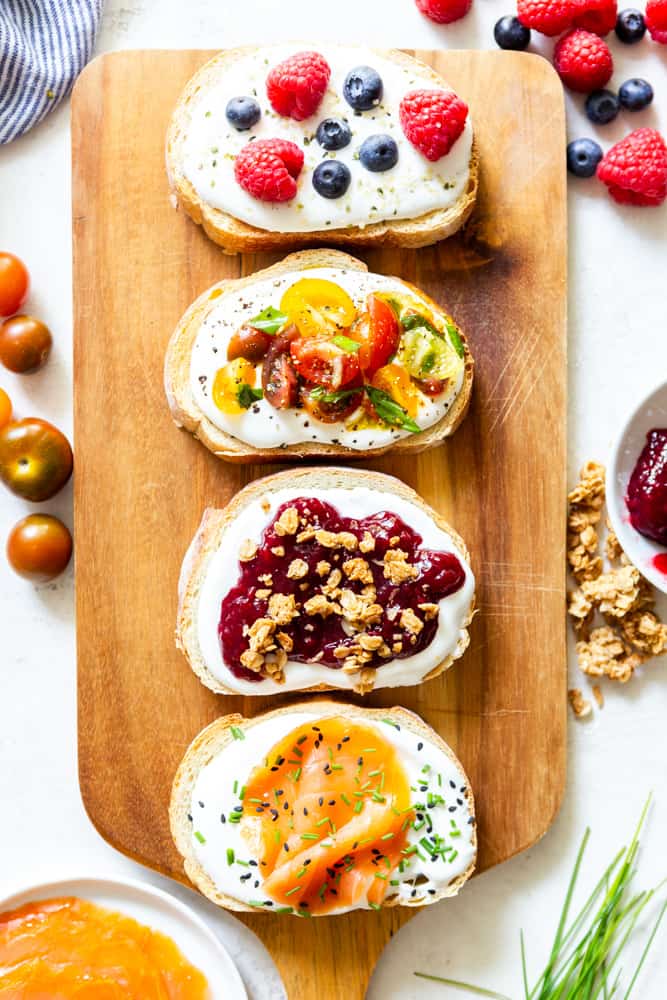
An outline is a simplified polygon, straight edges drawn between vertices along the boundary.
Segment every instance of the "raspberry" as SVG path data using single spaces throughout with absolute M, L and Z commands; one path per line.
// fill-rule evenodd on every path
M 646 7 L 645 16 L 646 25 L 653 40 L 662 44 L 667 44 L 667 0 L 648 0 Z
M 573 26 L 602 36 L 607 34 L 614 29 L 617 19 L 617 0 L 580 0 L 579 7 L 581 12 L 576 15 L 573 22 Z
M 279 115 L 301 121 L 315 114 L 321 102 L 330 80 L 331 70 L 324 57 L 317 53 L 305 51 L 294 54 L 272 69 L 267 78 L 267 96 L 273 108 Z
M 517 7 L 518 20 L 526 27 L 531 28 L 545 35 L 556 36 L 571 27 L 579 6 L 578 0 L 518 0 Z
M 447 24 L 458 20 L 467 14 L 471 8 L 472 4 L 472 0 L 415 0 L 416 5 L 420 12 L 433 21 L 440 24 Z
M 468 113 L 468 106 L 452 91 L 434 90 L 418 90 L 407 93 L 401 101 L 399 112 L 400 122 L 406 138 L 430 161 L 436 161 L 448 153 L 463 131 Z
M 301 149 L 293 142 L 281 139 L 259 139 L 246 144 L 236 158 L 234 170 L 236 179 L 240 186 L 256 199 L 269 202 L 285 202 L 294 198 L 297 192 L 296 180 L 303 166 L 304 155 Z
M 613 68 L 613 60 L 608 46 L 598 35 L 575 28 L 558 41 L 554 51 L 554 65 L 564 84 L 574 91 L 586 93 L 603 88 L 612 76 Z
M 653 128 L 642 128 L 634 131 L 613 146 L 605 155 L 597 168 L 597 177 L 606 184 L 613 199 L 622 204 L 646 205 L 655 206 L 662 204 L 667 197 L 667 146 L 661 134 Z

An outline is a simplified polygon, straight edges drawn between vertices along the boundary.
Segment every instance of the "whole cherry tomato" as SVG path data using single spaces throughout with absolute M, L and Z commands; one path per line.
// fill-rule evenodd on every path
M 13 493 L 29 501 L 40 502 L 51 498 L 68 480 L 72 472 L 73 462 L 72 450 L 66 437 L 55 427 L 46 421 L 36 418 L 28 418 L 10 423 L 0 430 L 0 478 Z
M 389 304 L 377 295 L 370 294 L 367 301 L 368 313 L 362 316 L 349 335 L 362 342 L 358 353 L 359 363 L 367 378 L 372 378 L 375 372 L 388 363 L 398 348 L 400 340 L 400 329 L 397 317 Z
M 48 582 L 62 573 L 69 563 L 72 551 L 72 540 L 69 530 L 59 519 L 47 514 L 34 514 L 26 517 L 17 523 L 10 533 L 7 544 L 7 558 L 15 572 L 25 578 L 35 582 Z
M 39 320 L 27 315 L 16 315 L 4 321 L 0 327 L 0 360 L 4 366 L 13 372 L 24 374 L 34 372 L 44 365 L 49 356 L 52 344 L 51 334 L 47 326 Z
M 289 347 L 293 363 L 301 377 L 312 384 L 321 386 L 330 391 L 335 391 L 357 379 L 360 372 L 359 361 L 355 352 L 348 352 L 329 339 L 317 337 L 295 339 Z
M 10 398 L 4 389 L 0 388 L 0 429 L 10 422 L 12 411 L 12 406 Z
M 281 334 L 274 337 L 264 360 L 262 368 L 262 384 L 265 398 L 275 409 L 287 409 L 296 404 L 298 397 L 298 382 L 296 372 L 290 356 L 290 346 L 299 336 L 296 326 L 290 326 Z
M 262 360 L 266 354 L 272 341 L 272 336 L 263 331 L 248 325 L 244 325 L 231 337 L 227 351 L 227 359 L 231 361 L 241 358 L 255 362 Z
M 29 285 L 29 277 L 27 269 L 21 260 L 13 254 L 0 251 L 0 316 L 8 316 L 18 311 L 27 296 Z

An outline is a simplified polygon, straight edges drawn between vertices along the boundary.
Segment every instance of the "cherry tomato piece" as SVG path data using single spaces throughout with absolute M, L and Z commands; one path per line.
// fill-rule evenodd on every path
M 227 351 L 227 359 L 231 361 L 241 358 L 254 362 L 262 360 L 265 356 L 273 339 L 271 335 L 248 325 L 244 325 L 231 337 Z
M 7 557 L 11 566 L 17 574 L 34 582 L 47 582 L 54 579 L 64 571 L 68 564 L 72 553 L 72 537 L 66 526 L 57 518 L 47 514 L 34 514 L 26 517 L 17 523 L 10 533 L 7 544 Z
M 13 493 L 31 502 L 39 502 L 49 499 L 62 488 L 69 479 L 73 468 L 72 450 L 66 437 L 54 425 L 38 418 L 27 418 L 20 421 L 10 423 L 0 430 L 0 478 Z
M 447 384 L 447 380 L 435 378 L 424 378 L 415 380 L 415 382 L 419 389 L 425 394 L 431 397 L 435 397 L 441 394 L 444 390 Z
M 290 345 L 300 336 L 296 326 L 290 326 L 281 334 L 273 337 L 262 367 L 262 384 L 265 399 L 276 409 L 287 409 L 295 405 L 298 399 L 298 382 L 296 372 L 290 354 Z
M 377 370 L 386 365 L 397 351 L 400 340 L 400 329 L 397 317 L 389 304 L 377 295 L 370 294 L 367 301 L 368 312 L 353 329 L 351 336 L 362 341 L 358 354 L 360 366 L 368 378 L 372 377 Z
M 292 360 L 300 376 L 307 381 L 331 391 L 335 391 L 353 382 L 360 374 L 359 362 L 356 352 L 347 352 L 327 338 L 303 338 L 293 341 L 290 346 Z
M 27 269 L 21 260 L 13 254 L 0 251 L 0 316 L 8 316 L 17 312 L 25 300 L 29 286 L 29 277 Z
M 351 383 L 346 386 L 346 391 L 358 387 L 359 391 L 346 392 L 341 398 L 334 401 L 327 401 L 321 397 L 321 387 L 307 384 L 302 385 L 300 393 L 300 400 L 303 408 L 315 418 L 325 423 L 332 423 L 342 421 L 352 414 L 360 406 L 364 399 L 363 380 L 363 375 L 359 371 L 357 376 Z M 318 388 L 320 392 L 313 397 L 311 393 Z
M 4 389 L 0 388 L 0 428 L 6 426 L 10 421 L 12 413 L 12 406 L 10 398 Z
M 0 327 L 0 360 L 4 366 L 13 372 L 21 374 L 32 373 L 42 367 L 48 359 L 52 344 L 51 333 L 46 325 L 33 317 L 26 315 L 16 315 L 4 321 Z

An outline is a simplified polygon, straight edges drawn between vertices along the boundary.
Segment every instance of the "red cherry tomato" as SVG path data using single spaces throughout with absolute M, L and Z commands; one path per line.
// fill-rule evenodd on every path
M 0 316 L 8 316 L 18 312 L 27 295 L 29 284 L 29 277 L 27 269 L 21 260 L 13 254 L 0 251 Z
M 245 324 L 231 337 L 227 351 L 227 359 L 230 361 L 241 358 L 254 362 L 258 362 L 264 358 L 272 342 L 272 336 L 251 326 Z
M 423 393 L 431 397 L 435 397 L 441 394 L 444 390 L 447 384 L 446 380 L 434 378 L 425 378 L 423 379 L 415 380 L 418 387 Z
M 327 338 L 314 337 L 297 339 L 291 343 L 290 348 L 293 363 L 301 377 L 314 385 L 321 386 L 330 391 L 335 391 L 349 384 L 359 376 L 360 370 L 357 353 L 345 351 Z
M 287 409 L 296 404 L 298 397 L 298 385 L 297 376 L 290 355 L 290 345 L 299 335 L 296 326 L 291 326 L 281 334 L 274 337 L 264 360 L 262 368 L 262 384 L 265 399 L 276 409 Z
M 375 294 L 370 294 L 367 301 L 368 314 L 362 317 L 352 332 L 353 338 L 362 340 L 358 356 L 361 368 L 369 380 L 382 367 L 386 365 L 397 351 L 400 340 L 400 327 L 394 311 L 388 303 Z
M 332 423 L 342 421 L 352 414 L 361 404 L 364 398 L 363 384 L 363 376 L 359 371 L 357 376 L 352 383 L 347 385 L 345 389 L 349 390 L 358 386 L 360 391 L 343 395 L 340 399 L 330 402 L 311 395 L 312 390 L 317 387 L 310 385 L 302 385 L 300 393 L 300 400 L 304 409 L 315 418 L 325 423 Z

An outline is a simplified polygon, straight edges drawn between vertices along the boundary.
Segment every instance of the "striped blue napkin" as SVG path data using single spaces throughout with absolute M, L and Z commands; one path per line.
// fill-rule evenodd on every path
M 0 0 L 0 144 L 6 144 L 21 135 L 45 117 L 69 92 L 78 75 L 91 57 L 101 14 L 103 0 Z

